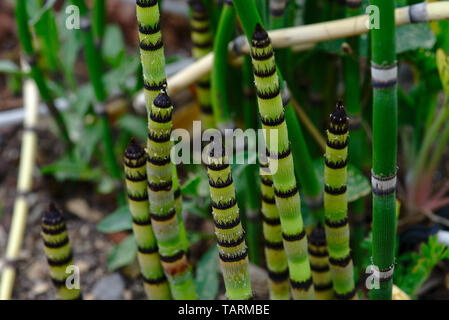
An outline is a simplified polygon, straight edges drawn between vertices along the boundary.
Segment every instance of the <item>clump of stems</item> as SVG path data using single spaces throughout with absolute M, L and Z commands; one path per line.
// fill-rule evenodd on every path
M 207 9 L 201 0 L 190 0 L 190 6 L 192 10 L 191 15 L 191 35 L 193 44 L 192 55 L 194 59 L 199 59 L 211 52 L 213 45 L 213 38 L 210 22 L 210 18 Z M 211 99 L 211 78 L 209 73 L 198 80 L 195 85 L 197 96 L 197 100 L 202 113 L 202 122 L 205 129 L 214 128 L 214 118 Z
M 349 242 L 350 241 L 349 228 L 349 223 L 347 213 L 347 183 L 348 135 L 348 119 L 343 106 L 340 101 L 331 115 L 329 127 L 327 131 L 327 143 L 325 156 L 324 183 L 325 181 L 324 205 L 326 222 L 325 227 L 326 236 L 329 254 L 329 260 L 336 299 L 350 299 L 354 297 L 355 291 L 353 267 Z
M 207 146 L 208 160 L 207 164 L 212 208 L 212 213 L 214 221 L 220 262 L 226 289 L 226 295 L 229 299 L 236 300 L 249 299 L 252 297 L 252 293 L 249 275 L 248 257 L 248 253 L 245 241 L 244 231 L 241 223 L 230 166 L 227 159 L 224 148 L 222 144 L 215 141 Z
M 392 299 L 392 290 L 394 263 L 394 250 L 396 235 L 396 186 L 397 152 L 397 66 L 395 44 L 395 24 L 394 1 L 373 0 L 369 3 L 378 7 L 380 12 L 379 19 L 380 28 L 370 30 L 371 38 L 371 75 L 373 90 L 373 118 L 372 122 L 373 142 L 373 159 L 372 180 L 373 202 L 372 249 L 372 256 L 373 264 L 379 271 L 380 288 L 371 290 L 371 299 Z
M 48 209 L 44 214 L 42 220 L 42 236 L 44 243 L 45 254 L 50 268 L 50 275 L 53 283 L 57 289 L 57 295 L 59 299 L 70 300 L 82 299 L 82 295 L 80 290 L 76 285 L 69 283 L 73 286 L 69 286 L 67 282 L 69 277 L 73 277 L 74 269 L 70 269 L 70 266 L 73 266 L 72 257 L 72 252 L 64 219 L 61 213 L 54 204 L 50 204 Z
M 260 158 L 261 192 L 261 209 L 263 224 L 264 248 L 268 272 L 269 282 L 268 280 L 270 299 L 276 300 L 290 300 L 290 295 L 289 275 L 287 257 L 284 249 L 281 224 L 279 211 L 276 205 L 272 177 L 269 171 L 268 163 L 263 163 Z
M 174 188 L 173 180 L 178 179 L 174 175 L 175 171 L 170 158 L 170 150 L 173 144 L 170 139 L 172 124 L 171 120 L 173 106 L 165 90 L 166 85 L 165 60 L 162 36 L 160 28 L 160 14 L 157 0 L 136 0 L 136 6 L 137 18 L 139 26 L 140 51 L 144 82 L 144 90 L 148 121 L 147 162 L 147 177 L 149 186 L 148 190 L 150 205 L 150 211 L 153 227 L 157 240 L 163 268 L 169 281 L 173 299 L 196 299 L 196 295 L 192 276 L 186 255 L 187 241 L 183 223 L 179 223 L 182 219 L 181 209 L 179 205 L 175 205 Z M 159 101 L 154 100 L 159 97 Z
M 137 243 L 138 251 L 137 255 L 142 275 L 143 274 L 145 291 L 149 299 L 154 300 L 164 300 L 171 299 L 171 295 L 167 280 L 164 274 L 158 252 L 157 242 L 152 228 L 149 207 L 147 189 L 146 160 L 146 152 L 133 138 L 125 151 L 124 160 L 128 204 L 133 220 L 133 231 L 135 239 Z
M 283 234 L 284 246 L 287 255 L 293 298 L 298 299 L 314 299 L 314 293 L 310 266 L 307 254 L 307 241 L 301 214 L 300 198 L 294 173 L 293 160 L 291 152 L 280 89 L 279 79 L 277 74 L 272 45 L 267 34 L 260 24 L 257 24 L 251 40 L 251 53 L 260 114 L 262 122 L 262 127 L 266 130 L 265 139 L 269 153 L 269 166 L 273 176 L 274 189 L 276 204 L 279 210 Z M 270 139 L 273 135 L 278 137 L 274 140 Z

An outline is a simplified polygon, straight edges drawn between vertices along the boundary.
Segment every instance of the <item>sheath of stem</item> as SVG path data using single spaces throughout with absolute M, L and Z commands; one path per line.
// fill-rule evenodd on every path
M 269 279 L 268 279 L 270 299 L 275 300 L 290 300 L 290 294 L 289 275 L 287 257 L 284 249 L 281 224 L 279 212 L 275 202 L 275 198 L 273 186 L 273 180 L 269 170 L 268 163 L 260 163 L 261 186 L 261 211 L 263 223 L 264 248 Z
M 191 36 L 193 44 L 192 53 L 193 58 L 197 60 L 201 58 L 212 51 L 213 45 L 213 36 L 210 23 L 210 17 L 206 8 L 200 0 L 191 0 L 190 5 L 192 10 L 191 19 Z M 211 74 L 209 73 L 197 80 L 195 85 L 196 89 L 198 103 L 202 113 L 202 121 L 205 129 L 213 128 L 215 126 L 211 98 L 212 100 L 211 91 Z
M 350 299 L 355 296 L 354 275 L 349 241 L 350 241 L 349 223 L 347 213 L 347 190 L 348 134 L 348 119 L 343 106 L 340 101 L 332 114 L 331 114 L 329 127 L 327 131 L 327 141 L 325 157 L 324 184 L 325 194 L 324 192 L 325 224 L 325 229 L 329 255 L 329 260 L 333 284 L 334 284 L 335 296 L 338 299 Z
M 137 255 L 140 268 L 144 281 L 144 286 L 147 297 L 151 300 L 164 300 L 171 299 L 171 295 L 167 280 L 163 271 L 158 251 L 157 242 L 151 223 L 149 208 L 147 188 L 146 161 L 146 152 L 133 138 L 125 151 L 124 160 L 124 164 L 126 183 L 128 201 L 128 205 L 132 216 L 133 224 L 133 231 L 138 249 Z
M 231 171 L 223 146 L 216 142 L 213 142 L 207 146 L 208 158 L 208 163 L 207 163 L 212 210 L 220 262 L 228 299 L 237 300 L 250 299 L 252 295 L 249 273 L 248 252 L 245 241 L 244 232 L 240 218 Z
M 51 279 L 57 290 L 57 295 L 59 299 L 66 300 L 75 300 L 82 299 L 82 295 L 80 289 L 75 286 L 68 286 L 67 279 L 71 285 L 75 285 L 68 278 L 74 276 L 73 262 L 72 259 L 72 252 L 64 219 L 60 211 L 52 204 L 50 204 L 49 208 L 44 214 L 42 220 L 42 233 L 41 233 L 44 243 L 44 248 L 50 270 Z
M 396 236 L 396 191 L 395 186 L 397 166 L 397 83 L 397 66 L 395 44 L 395 17 L 394 12 L 395 2 L 386 0 L 371 0 L 370 4 L 379 7 L 379 28 L 370 29 L 371 41 L 371 54 L 372 60 L 371 64 L 373 93 L 373 117 L 372 122 L 373 144 L 373 178 L 384 181 L 380 189 L 373 188 L 372 260 L 374 265 L 382 272 L 392 270 L 394 263 L 394 248 Z M 392 276 L 380 282 L 380 288 L 371 290 L 371 299 L 392 299 Z M 384 188 L 387 184 L 390 187 Z
M 294 173 L 294 168 L 284 111 L 280 90 L 280 85 L 271 42 L 265 30 L 257 22 L 251 41 L 251 52 L 259 110 L 265 135 L 265 139 L 270 156 L 268 157 L 270 170 L 273 176 L 274 189 L 276 204 L 279 210 L 284 243 L 288 261 L 292 294 L 295 299 L 314 299 L 314 293 L 312 277 L 307 252 L 307 240 L 300 209 L 300 198 Z M 234 4 L 241 5 L 243 1 L 235 1 Z
M 181 236 L 179 222 L 175 207 L 173 184 L 173 165 L 170 158 L 170 153 L 173 143 L 170 139 L 172 124 L 172 118 L 173 104 L 164 89 L 155 99 L 151 108 L 148 126 L 149 131 L 147 149 L 147 166 L 148 192 L 152 225 L 158 244 L 160 257 L 164 271 L 169 281 L 173 298 L 179 300 L 196 299 L 195 286 Z

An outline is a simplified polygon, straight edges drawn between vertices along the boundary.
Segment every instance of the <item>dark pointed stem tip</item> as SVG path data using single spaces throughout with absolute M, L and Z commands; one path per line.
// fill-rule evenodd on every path
M 56 207 L 55 203 L 51 202 L 48 207 L 48 209 L 44 212 L 42 220 L 42 223 L 46 225 L 56 225 L 60 224 L 64 222 L 64 219 L 60 210 Z
M 171 106 L 172 104 L 171 100 L 167 93 L 166 85 L 164 83 L 164 87 L 161 90 L 160 94 L 155 98 L 153 103 L 156 107 L 161 108 L 167 108 Z
M 201 0 L 190 0 L 189 3 L 190 6 L 194 12 L 199 13 L 204 13 L 206 12 L 206 8 L 204 4 L 203 4 Z
M 268 34 L 263 28 L 260 23 L 257 23 L 255 29 L 255 30 L 252 36 L 252 41 L 257 42 L 266 40 L 268 38 Z
M 129 159 L 138 159 L 145 155 L 145 151 L 144 150 L 134 137 L 132 137 L 125 151 L 125 157 Z
M 342 102 L 343 101 L 339 100 L 336 105 L 336 107 L 334 111 L 332 112 L 331 117 L 331 123 L 340 125 L 347 124 L 348 122 L 348 118 Z

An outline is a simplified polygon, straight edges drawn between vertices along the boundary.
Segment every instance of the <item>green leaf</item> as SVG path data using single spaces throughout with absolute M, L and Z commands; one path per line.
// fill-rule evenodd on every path
M 114 67 L 118 67 L 123 59 L 125 52 L 125 48 L 122 31 L 119 26 L 115 25 L 108 25 L 106 29 L 102 48 L 102 52 L 105 60 L 108 64 Z
M 31 11 L 29 9 L 31 8 L 28 8 L 28 13 L 29 11 L 30 17 L 29 24 L 32 26 L 39 22 L 42 17 L 44 13 L 51 9 L 56 2 L 56 0 L 46 0 L 43 6 L 36 10 L 38 8 L 34 7 L 33 7 Z M 35 2 L 37 5 L 37 1 L 27 1 L 30 2 Z
M 124 206 L 119 208 L 115 211 L 107 216 L 101 221 L 97 225 L 97 230 L 104 233 L 111 233 L 128 230 L 132 230 L 132 219 L 131 214 L 127 206 Z
M 186 196 L 184 199 L 183 197 L 183 210 L 185 210 L 190 213 L 194 214 L 202 218 L 211 219 L 213 218 L 208 210 L 210 203 L 210 198 L 206 198 L 204 199 L 197 197 L 191 200 L 188 200 Z M 204 203 L 201 203 L 202 200 L 204 200 Z
M 198 175 L 193 175 L 188 178 L 188 179 L 181 187 L 181 194 L 184 195 L 191 195 L 195 196 L 198 195 L 198 187 L 201 181 L 202 177 Z
M 130 114 L 127 114 L 123 116 L 118 120 L 118 125 L 120 129 L 126 131 L 132 135 L 133 136 L 141 140 L 142 141 L 146 141 L 147 137 L 147 122 L 145 118 Z
M 22 73 L 20 68 L 13 62 L 9 60 L 0 60 L 0 73 L 12 74 L 19 75 L 24 75 L 24 73 Z
M 105 85 L 108 89 L 109 92 L 114 92 L 114 91 L 127 88 L 126 85 L 129 84 L 129 78 L 136 73 L 140 60 L 136 57 L 125 56 L 119 66 L 107 72 L 103 77 Z
M 79 144 L 80 156 L 85 163 L 89 162 L 96 147 L 102 137 L 102 127 L 99 121 L 97 121 L 91 124 L 85 124 L 83 132 Z
M 396 54 L 402 53 L 408 51 L 415 50 L 419 48 L 424 48 L 429 49 L 433 47 L 436 41 L 435 36 L 427 23 L 420 23 L 416 24 L 413 24 L 401 26 L 396 29 Z
M 347 192 L 348 202 L 352 202 L 369 194 L 371 190 L 371 187 L 369 181 L 363 174 L 360 170 L 350 164 L 349 163 L 347 170 Z M 313 165 L 322 189 L 324 189 L 324 158 L 314 160 Z
M 203 240 L 214 239 L 216 235 L 207 233 L 197 231 L 189 230 L 189 232 L 187 234 L 188 241 L 190 246 L 194 245 L 195 243 Z
M 218 292 L 219 285 L 218 276 L 218 249 L 215 243 L 211 248 L 206 252 L 200 260 L 197 267 L 195 282 L 198 295 L 199 300 L 210 300 L 215 299 Z
M 109 271 L 113 271 L 130 264 L 136 259 L 137 253 L 137 245 L 133 235 L 130 235 L 119 244 L 113 248 L 108 258 L 107 265 Z

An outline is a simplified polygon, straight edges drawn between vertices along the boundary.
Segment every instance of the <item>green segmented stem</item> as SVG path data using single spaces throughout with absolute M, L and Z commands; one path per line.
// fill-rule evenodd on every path
M 329 264 L 328 250 L 326 240 L 325 231 L 320 223 L 318 226 L 314 228 L 308 237 L 308 250 L 315 291 L 315 298 L 318 300 L 328 300 L 333 299 L 334 295 L 333 284 Z
M 148 193 L 150 205 L 150 211 L 153 228 L 156 236 L 163 268 L 169 281 L 172 294 L 175 299 L 196 299 L 195 287 L 180 232 L 180 228 L 174 202 L 173 178 L 173 165 L 170 158 L 170 153 L 173 143 L 170 139 L 172 124 L 172 116 L 173 104 L 164 89 L 155 99 L 151 108 L 148 126 L 149 130 L 147 148 L 147 165 Z
M 325 183 L 324 204 L 326 221 L 325 226 L 326 237 L 329 253 L 329 260 L 336 299 L 350 299 L 355 296 L 354 275 L 349 240 L 350 242 L 349 226 L 347 212 L 348 201 L 347 200 L 347 159 L 348 147 L 348 119 L 343 106 L 340 101 L 331 115 L 329 127 L 327 131 L 327 141 L 325 157 L 324 182 Z
M 49 208 L 44 214 L 42 220 L 42 233 L 41 233 L 44 243 L 44 249 L 50 269 L 50 275 L 53 283 L 57 289 L 57 295 L 59 299 L 66 300 L 73 300 L 82 299 L 82 294 L 79 288 L 69 286 L 66 284 L 75 285 L 68 278 L 74 276 L 75 269 L 71 270 L 69 266 L 73 266 L 72 256 L 72 252 L 64 219 L 60 211 L 52 204 L 50 204 Z M 66 283 L 68 279 L 70 283 Z
M 208 172 L 212 209 L 212 213 L 214 221 L 220 262 L 226 289 L 226 295 L 229 299 L 234 300 L 250 299 L 252 295 L 249 273 L 248 253 L 245 241 L 244 232 L 240 218 L 230 166 L 227 160 L 223 147 L 218 145 L 216 142 L 212 142 L 207 148 L 208 156 Z
M 144 286 L 146 294 L 150 300 L 164 300 L 171 299 L 171 295 L 167 280 L 164 274 L 159 256 L 157 243 L 151 223 L 149 208 L 147 189 L 146 160 L 146 154 L 143 148 L 133 139 L 132 139 L 125 152 L 124 159 L 124 165 L 128 200 L 128 204 L 133 220 L 133 232 L 137 244 L 138 250 L 137 254 L 141 272 L 144 279 Z
M 383 0 L 371 0 L 370 4 L 379 7 L 379 28 L 370 29 L 372 59 L 371 66 L 372 70 L 373 102 L 373 118 L 372 122 L 373 140 L 373 178 L 394 181 L 397 169 L 398 112 L 397 99 L 397 68 L 395 42 L 395 1 Z M 396 237 L 396 190 L 395 183 L 391 188 L 378 190 L 373 188 L 372 259 L 375 266 L 381 271 L 391 270 L 394 265 L 394 249 Z M 392 276 L 388 280 L 380 282 L 380 288 L 371 290 L 371 299 L 392 299 Z M 394 72 L 394 77 L 385 77 L 385 71 Z M 376 73 L 384 76 L 379 77 Z
M 160 14 L 157 0 L 136 0 L 136 6 L 137 18 L 139 26 L 139 34 L 141 63 L 143 68 L 144 88 L 144 92 L 148 118 L 150 115 L 150 111 L 153 101 L 163 88 L 166 83 L 165 65 L 164 46 L 163 48 L 162 36 L 160 28 Z
M 269 289 L 270 299 L 275 300 L 290 300 L 290 295 L 289 274 L 287 257 L 284 249 L 280 217 L 278 209 L 276 205 L 272 177 L 269 173 L 268 163 L 260 163 L 261 186 L 261 209 L 263 224 L 264 247 L 269 279 Z
M 31 76 L 36 84 L 40 95 L 42 99 L 45 103 L 58 128 L 61 135 L 68 148 L 71 149 L 73 145 L 70 138 L 64 119 L 54 104 L 53 98 L 51 94 L 45 77 L 36 60 L 36 56 L 32 41 L 32 37 L 28 22 L 29 17 L 28 15 L 26 1 L 24 0 L 18 0 L 16 3 L 15 12 L 18 32 L 20 43 L 30 65 L 31 69 Z
M 284 243 L 288 261 L 292 294 L 295 299 L 314 299 L 314 293 L 310 266 L 307 254 L 307 241 L 301 213 L 299 194 L 294 173 L 293 159 L 291 154 L 287 128 L 284 116 L 284 111 L 272 45 L 267 33 L 263 29 L 260 24 L 257 24 L 251 40 L 251 53 L 260 114 L 262 122 L 262 126 L 265 131 L 265 140 L 270 154 L 269 159 L 269 167 L 273 175 L 273 179 L 276 204 L 279 210 Z M 277 135 L 277 141 L 271 141 L 272 133 Z
M 210 18 L 207 9 L 201 1 L 202 0 L 194 0 L 189 3 L 192 10 L 191 19 L 191 35 L 193 44 L 192 53 L 193 58 L 197 60 L 201 58 L 212 51 L 213 45 L 213 36 L 210 23 Z M 197 96 L 197 100 L 202 113 L 202 121 L 205 129 L 213 128 L 215 126 L 213 110 L 212 109 L 211 84 L 211 76 L 210 73 L 200 78 L 195 85 Z

